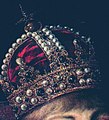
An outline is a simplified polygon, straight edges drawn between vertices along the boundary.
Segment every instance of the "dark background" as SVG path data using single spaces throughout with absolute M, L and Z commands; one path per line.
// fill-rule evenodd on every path
M 9 47 L 11 47 L 11 43 L 17 39 L 23 32 L 23 24 L 15 25 L 15 24 L 22 16 L 19 7 L 19 3 L 21 3 L 24 9 L 27 13 L 35 12 L 35 19 L 36 19 L 44 24 L 53 25 L 61 24 L 67 26 L 71 26 L 84 35 L 85 34 L 89 35 L 92 39 L 94 42 L 95 49 L 101 70 L 102 76 L 106 90 L 107 90 L 109 83 L 109 77 L 108 79 L 109 73 L 109 62 L 108 64 L 109 58 L 109 7 L 108 0 L 107 1 L 103 0 L 102 1 L 98 0 L 89 0 L 39 0 L 9 0 L 1 0 L 0 3 L 0 65 L 2 64 L 2 60 Z

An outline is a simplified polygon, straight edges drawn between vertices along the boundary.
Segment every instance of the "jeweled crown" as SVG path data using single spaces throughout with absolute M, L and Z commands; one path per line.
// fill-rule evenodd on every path
M 12 44 L 12 47 L 8 51 L 8 53 L 4 56 L 6 57 L 3 61 L 1 76 L 1 83 L 2 89 L 5 93 L 7 95 L 7 99 L 12 107 L 15 113 L 16 119 L 22 116 L 38 106 L 60 96 L 77 90 L 98 87 L 100 73 L 96 64 L 95 55 L 94 49 L 90 39 L 80 35 L 79 32 L 75 32 L 72 28 L 66 27 L 62 27 L 58 25 L 56 26 L 45 26 L 45 27 L 33 32 L 30 30 L 31 24 L 29 24 L 25 29 L 26 33 L 16 40 L 16 42 Z M 63 44 L 68 44 L 69 40 L 64 41 L 59 39 L 57 34 L 66 34 L 71 37 L 71 44 L 66 46 L 73 47 L 67 51 L 66 48 Z

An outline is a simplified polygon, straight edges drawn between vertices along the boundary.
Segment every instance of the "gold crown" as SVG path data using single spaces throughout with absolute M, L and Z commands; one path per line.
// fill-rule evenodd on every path
M 91 44 L 90 38 L 87 38 L 83 36 L 80 36 L 78 32 L 74 32 L 74 30 L 67 27 L 62 27 L 58 26 L 47 26 L 35 32 L 32 32 L 26 31 L 27 33 L 22 35 L 20 39 L 19 37 L 16 42 L 12 44 L 12 48 L 9 49 L 5 59 L 3 61 L 2 70 L 1 75 L 2 73 L 1 83 L 3 91 L 6 93 L 9 103 L 13 108 L 15 115 L 18 119 L 26 113 L 27 113 L 38 106 L 59 96 L 68 93 L 81 89 L 84 89 L 93 88 L 99 83 L 100 79 L 95 77 L 96 74 L 98 76 L 99 72 L 98 68 L 96 66 L 95 61 L 95 57 L 94 59 L 95 54 L 92 43 Z M 41 49 L 48 60 L 49 70 L 44 69 L 44 73 L 41 73 L 41 71 L 36 69 L 32 66 L 27 64 L 23 58 L 24 57 L 19 57 L 17 58 L 13 56 L 15 55 L 17 50 L 21 48 L 19 47 L 29 40 L 33 40 Z M 53 33 L 53 31 L 57 31 L 68 34 L 72 34 L 74 37 L 72 44 L 74 48 L 74 52 L 75 58 L 70 58 L 68 52 Z M 19 70 L 20 71 L 16 74 L 20 79 L 18 83 L 14 83 L 14 82 L 9 80 L 10 78 L 9 73 L 10 61 L 12 60 L 16 61 L 16 66 L 18 66 Z

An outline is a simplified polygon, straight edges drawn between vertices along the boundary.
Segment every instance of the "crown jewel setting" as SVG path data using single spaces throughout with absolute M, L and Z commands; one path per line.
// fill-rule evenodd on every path
M 62 27 L 58 25 L 56 26 L 47 26 L 35 32 L 30 32 L 28 31 L 19 38 L 16 41 L 8 51 L 8 52 L 5 56 L 2 67 L 1 78 L 0 82 L 3 90 L 6 94 L 10 105 L 12 106 L 15 113 L 16 118 L 18 118 L 24 114 L 30 111 L 34 108 L 61 95 L 75 91 L 79 89 L 83 89 L 92 88 L 96 86 L 99 82 L 99 78 L 94 77 L 100 73 L 98 69 L 95 65 L 95 61 L 94 56 L 95 54 L 92 43 L 91 44 L 90 38 L 87 38 L 79 35 L 79 32 L 74 32 L 74 30 L 67 27 Z M 76 38 L 72 40 L 72 45 L 74 48 L 74 54 L 75 58 L 73 58 L 69 57 L 69 55 L 68 51 L 67 51 L 53 32 L 54 31 L 60 31 L 64 33 L 68 33 L 73 35 Z M 30 57 L 28 54 L 23 57 L 24 51 L 23 47 L 28 48 L 26 47 L 31 46 L 30 50 L 29 48 L 29 53 L 30 53 L 37 58 L 39 58 L 38 57 L 34 51 L 38 46 L 41 49 L 37 52 L 41 51 L 40 56 L 44 56 L 44 59 L 40 60 L 41 61 L 41 65 L 42 67 L 44 61 L 48 62 L 47 63 L 47 68 L 46 65 L 42 68 L 40 70 L 40 66 L 36 67 L 30 64 L 30 60 L 33 59 L 31 55 Z M 10 66 L 12 69 L 15 65 L 15 72 L 10 69 Z M 18 51 L 23 50 L 22 54 Z M 87 48 L 83 47 L 86 46 Z M 14 76 L 11 75 L 14 74 Z

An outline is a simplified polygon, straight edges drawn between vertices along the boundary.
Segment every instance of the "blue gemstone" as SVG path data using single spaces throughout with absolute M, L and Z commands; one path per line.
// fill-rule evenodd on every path
M 45 92 L 43 88 L 40 88 L 38 89 L 36 94 L 39 96 L 41 96 L 45 95 Z

